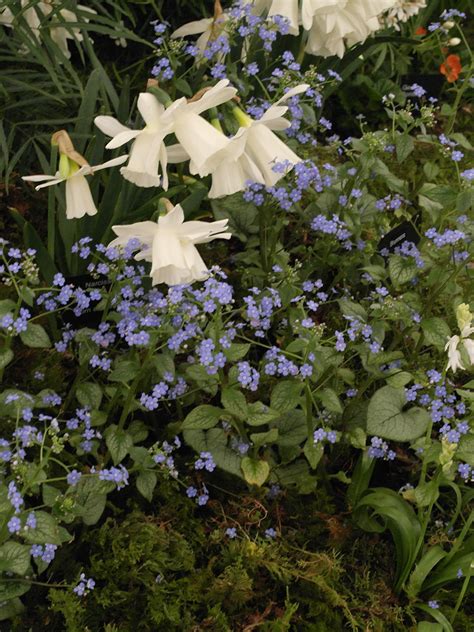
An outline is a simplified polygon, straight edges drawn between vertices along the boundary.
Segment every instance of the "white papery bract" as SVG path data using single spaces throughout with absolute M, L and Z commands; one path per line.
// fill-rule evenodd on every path
M 172 133 L 176 135 L 181 147 L 181 153 L 175 149 L 172 162 L 178 162 L 177 156 L 182 155 L 184 160 L 189 157 L 200 167 L 213 153 L 225 147 L 229 140 L 199 115 L 204 111 L 222 104 L 234 97 L 237 92 L 235 88 L 229 87 L 229 82 L 226 78 L 208 90 L 198 99 L 189 101 L 183 97 L 174 102 L 167 109 L 150 93 L 140 93 L 138 101 L 138 108 L 146 126 L 140 130 L 133 130 L 123 125 L 111 116 L 99 116 L 95 118 L 95 124 L 105 134 L 113 138 L 105 147 L 111 149 L 121 146 L 129 141 L 134 140 L 130 153 L 129 163 L 121 169 L 123 177 L 141 187 L 161 186 L 167 191 L 168 185 L 167 166 L 169 159 L 169 149 L 164 142 L 165 137 Z M 162 177 L 159 173 L 161 167 Z
M 227 142 L 225 146 L 214 154 L 199 168 L 195 162 L 191 161 L 190 169 L 192 173 L 198 173 L 202 176 L 212 173 L 212 185 L 209 195 L 210 199 L 232 194 L 244 189 L 248 181 L 257 182 L 268 186 L 272 186 L 285 175 L 285 171 L 275 171 L 274 166 L 278 163 L 284 163 L 288 165 L 286 172 L 295 164 L 302 161 L 273 131 L 287 129 L 291 123 L 282 117 L 287 112 L 288 107 L 281 104 L 291 97 L 304 92 L 310 87 L 306 84 L 302 84 L 291 89 L 280 99 L 268 109 L 260 119 L 253 119 L 240 111 L 235 112 L 242 125 L 235 136 Z
M 209 276 L 209 272 L 196 247 L 197 244 L 207 243 L 215 239 L 230 239 L 232 233 L 226 232 L 228 220 L 223 220 L 212 222 L 193 221 L 185 222 L 183 210 L 180 205 L 176 205 L 165 215 L 160 216 L 157 222 L 147 221 L 121 226 L 112 226 L 117 238 L 110 243 L 108 247 L 124 247 L 132 240 L 138 240 L 142 246 L 135 259 L 151 262 L 151 275 L 153 284 L 164 283 L 168 285 L 188 284 L 198 280 L 203 280 Z
M 380 28 L 378 16 L 395 5 L 396 0 L 302 0 L 302 25 L 309 33 L 306 51 L 312 54 L 326 57 L 336 55 L 342 58 L 345 50 L 345 45 L 351 46 L 364 41 L 369 35 Z
M 96 172 L 103 169 L 116 166 L 126 161 L 129 156 L 125 155 L 113 159 L 102 164 L 94 166 L 86 165 L 80 167 L 70 159 L 70 167 L 68 175 L 62 175 L 59 171 L 54 175 L 42 175 L 24 176 L 22 179 L 26 181 L 37 182 L 44 182 L 35 187 L 37 190 L 65 182 L 66 206 L 66 215 L 67 219 L 79 219 L 86 215 L 93 216 L 98 212 L 85 176 L 92 175 Z

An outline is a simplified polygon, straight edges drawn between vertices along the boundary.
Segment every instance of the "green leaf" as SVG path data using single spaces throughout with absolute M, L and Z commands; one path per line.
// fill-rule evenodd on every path
M 277 442 L 279 435 L 278 429 L 274 428 L 266 432 L 250 434 L 250 438 L 254 447 L 258 448 L 264 445 L 268 445 Z
M 328 411 L 340 414 L 343 412 L 343 409 L 340 401 L 336 393 L 333 389 L 329 388 L 325 388 L 320 391 L 316 391 L 316 397 L 321 401 L 323 405 Z
M 14 311 L 16 309 L 16 305 L 15 302 L 10 299 L 4 299 L 0 300 L 0 316 L 3 316 L 9 313 Z
M 132 438 L 125 430 L 121 429 L 116 425 L 112 424 L 105 430 L 104 435 L 106 444 L 115 465 L 119 464 L 125 457 L 128 453 L 130 448 L 133 446 L 133 442 Z
M 406 592 L 409 599 L 415 599 L 422 590 L 423 584 L 425 580 L 430 574 L 439 561 L 446 557 L 447 553 L 443 550 L 441 546 L 437 545 L 428 549 L 416 566 L 411 575 L 406 588 Z
M 337 301 L 343 315 L 348 317 L 355 318 L 364 322 L 367 320 L 367 313 L 365 309 L 359 304 L 354 302 L 347 299 L 340 299 Z
M 444 632 L 454 632 L 453 628 L 449 621 L 443 613 L 439 610 L 430 608 L 430 607 L 424 604 L 416 603 L 415 607 L 423 611 L 437 621 L 443 631 Z
M 402 442 L 416 439 L 425 433 L 430 421 L 429 412 L 416 406 L 404 412 L 403 408 L 407 402 L 404 389 L 396 389 L 390 386 L 384 386 L 373 395 L 368 406 L 367 421 L 367 433 L 387 439 Z
M 452 187 L 444 185 L 434 186 L 427 182 L 421 189 L 420 193 L 432 201 L 437 202 L 445 207 L 455 205 L 458 193 L 458 190 Z
M 224 411 L 222 409 L 209 405 L 201 405 L 192 410 L 185 419 L 182 425 L 182 430 L 203 430 L 215 427 L 218 423 Z
M 114 369 L 107 376 L 109 381 L 116 382 L 120 382 L 127 383 L 133 380 L 136 376 L 140 370 L 140 366 L 137 361 L 129 360 L 122 360 L 117 362 Z
M 59 545 L 62 543 L 57 522 L 53 516 L 43 511 L 35 511 L 36 525 L 35 529 L 29 529 L 25 532 L 24 537 L 25 541 L 34 544 L 44 544 L 49 543 Z
M 157 481 L 157 477 L 155 473 L 150 471 L 142 471 L 136 479 L 136 483 L 138 491 L 150 502 L 152 501 L 154 488 L 156 487 Z
M 211 375 L 207 374 L 205 367 L 198 364 L 194 364 L 187 367 L 185 371 L 189 379 L 196 385 L 199 390 L 212 396 L 216 395 L 218 390 L 219 378 L 217 375 Z
M 306 458 L 311 468 L 315 470 L 319 463 L 324 453 L 324 449 L 322 444 L 320 443 L 315 444 L 315 443 L 312 437 L 309 437 L 306 442 L 303 451 Z
M 249 457 L 243 457 L 241 465 L 245 480 L 250 484 L 260 486 L 264 484 L 268 477 L 270 472 L 270 467 L 267 461 L 253 459 Z
M 244 343 L 232 343 L 230 347 L 224 350 L 224 354 L 229 362 L 234 362 L 240 360 L 246 356 L 250 348 L 250 344 Z
M 172 356 L 166 353 L 161 353 L 153 357 L 153 363 L 157 371 L 162 378 L 164 378 L 166 374 L 175 375 L 175 365 Z
M 413 152 L 414 148 L 414 142 L 412 137 L 407 133 L 403 133 L 405 134 L 400 134 L 396 137 L 395 141 L 397 160 L 400 164 Z
M 285 381 L 278 382 L 271 393 L 271 403 L 270 401 L 271 408 L 282 413 L 295 409 L 299 403 L 303 386 L 303 383 L 293 380 L 283 380 Z
M 394 388 L 401 388 L 410 382 L 413 378 L 412 374 L 408 372 L 404 371 L 395 371 L 385 379 L 388 385 Z
M 240 420 L 245 421 L 248 415 L 248 410 L 245 395 L 240 391 L 234 388 L 227 387 L 223 389 L 221 396 L 221 402 L 225 409 Z
M 414 491 L 414 495 L 416 502 L 419 507 L 427 507 L 438 499 L 439 495 L 439 488 L 437 482 L 433 480 L 427 483 L 421 484 L 416 487 Z
M 463 436 L 460 440 L 456 454 L 456 458 L 467 463 L 472 467 L 474 467 L 474 434 L 468 434 Z
M 26 546 L 12 541 L 8 541 L 0 547 L 0 572 L 9 572 L 18 575 L 25 575 L 29 569 L 30 563 L 30 546 Z
M 248 405 L 248 415 L 246 421 L 248 425 L 253 426 L 259 426 L 267 424 L 276 419 L 280 416 L 279 412 L 271 409 L 267 406 L 261 402 L 255 402 Z
M 418 623 L 417 628 L 417 632 L 443 632 L 443 627 L 441 624 L 428 622 L 427 621 L 423 621 Z
M 394 285 L 399 286 L 409 282 L 417 275 L 418 269 L 415 262 L 410 258 L 406 258 L 396 255 L 392 255 L 389 260 L 389 269 L 390 277 Z
M 100 518 L 105 508 L 107 495 L 104 491 L 104 486 L 101 481 L 95 478 L 88 478 L 82 477 L 77 486 L 76 495 L 77 504 L 74 510 L 77 515 L 81 517 L 84 523 L 89 526 L 96 524 Z
M 381 532 L 388 528 L 391 532 L 396 548 L 397 567 L 396 574 L 396 590 L 399 590 L 412 566 L 417 552 L 417 544 L 421 530 L 421 526 L 411 506 L 392 490 L 384 488 L 376 488 L 370 490 L 359 502 L 355 509 L 356 519 L 362 527 L 370 531 Z M 364 510 L 371 510 L 372 517 L 364 515 Z
M 56 501 L 62 497 L 62 494 L 60 490 L 48 484 L 44 484 L 41 486 L 42 492 L 43 503 L 47 506 L 52 507 L 56 502 Z
M 51 347 L 51 342 L 49 337 L 45 330 L 41 325 L 32 323 L 28 323 L 26 331 L 20 332 L 20 337 L 23 343 L 27 346 L 31 348 L 47 348 Z
M 183 435 L 184 441 L 193 448 L 196 452 L 207 451 L 211 453 L 216 464 L 219 468 L 227 472 L 242 478 L 241 463 L 241 456 L 227 446 L 228 440 L 228 435 L 222 428 L 212 428 L 206 431 L 200 430 L 184 430 Z
M 464 213 L 471 209 L 474 205 L 474 194 L 472 190 L 466 190 L 459 193 L 456 200 L 456 210 L 460 212 L 460 213 Z
M 12 598 L 11 593 L 12 593 L 11 589 L 17 587 L 16 594 L 22 595 L 30 589 L 31 585 L 29 582 L 10 582 L 7 584 L 3 584 L 2 588 L 0 588 L 0 599 L 2 599 L 2 604 L 0 607 L 0 621 L 2 621 L 15 617 L 23 612 L 25 608 L 21 600 L 17 597 Z M 6 592 L 9 592 L 9 596 L 6 596 Z M 3 587 L 7 590 L 3 591 Z
M 99 385 L 93 382 L 85 382 L 80 384 L 76 391 L 76 397 L 80 404 L 85 407 L 87 406 L 89 409 L 94 410 L 99 408 L 102 400 L 102 391 Z
M 244 242 L 248 241 L 249 236 L 258 232 L 257 218 L 259 214 L 256 206 L 250 203 L 244 202 L 240 193 L 235 195 L 227 196 L 224 201 L 215 199 L 211 200 L 211 206 L 216 220 L 225 219 L 229 219 L 229 231 L 236 237 Z
M 4 369 L 13 359 L 14 355 L 11 349 L 6 349 L 1 351 L 0 352 L 0 370 Z
M 448 339 L 451 334 L 450 329 L 443 319 L 436 317 L 425 319 L 423 319 L 421 323 L 421 327 L 423 331 L 425 344 L 435 346 L 439 351 L 443 351 Z
M 278 445 L 282 447 L 290 447 L 299 446 L 307 437 L 307 433 L 306 418 L 302 410 L 291 410 L 286 413 L 279 419 L 272 424 L 279 430 L 279 436 Z

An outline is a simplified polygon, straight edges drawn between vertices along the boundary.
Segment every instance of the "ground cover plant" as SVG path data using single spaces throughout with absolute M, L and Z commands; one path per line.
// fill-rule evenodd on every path
M 4 630 L 365 630 L 472 631 L 474 556 L 474 371 L 472 98 L 474 64 L 467 2 L 452 7 L 436 0 L 311 0 L 219 2 L 88 3 L 21 1 L 0 6 L 2 97 L 0 359 L 0 624 Z

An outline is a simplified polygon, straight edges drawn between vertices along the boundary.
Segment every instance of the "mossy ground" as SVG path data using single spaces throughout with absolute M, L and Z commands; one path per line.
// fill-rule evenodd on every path
M 76 534 L 76 540 L 56 557 L 49 580 L 53 585 L 62 579 L 73 582 L 81 570 L 96 580 L 96 589 L 81 599 L 68 590 L 37 586 L 27 594 L 26 613 L 8 629 L 14 632 L 47 630 L 53 632 L 138 632 L 173 631 L 248 632 L 252 630 L 272 631 L 334 632 L 348 630 L 383 632 L 402 632 L 416 629 L 415 612 L 403 597 L 395 595 L 391 589 L 395 556 L 389 537 L 373 534 L 363 534 L 350 527 L 350 515 L 338 512 L 323 490 L 310 496 L 285 495 L 274 501 L 251 495 L 235 496 L 216 489 L 207 507 L 199 508 L 170 482 L 164 482 L 157 491 L 152 504 L 137 504 L 131 500 L 119 510 L 110 504 L 107 517 L 101 526 Z M 467 609 L 457 617 L 456 632 L 472 632 Z M 263 532 L 272 524 L 280 535 L 274 540 L 265 539 Z M 231 525 L 237 528 L 237 538 L 230 540 L 224 532 Z M 443 606 L 451 600 L 446 590 Z M 453 605 L 458 591 L 453 591 Z

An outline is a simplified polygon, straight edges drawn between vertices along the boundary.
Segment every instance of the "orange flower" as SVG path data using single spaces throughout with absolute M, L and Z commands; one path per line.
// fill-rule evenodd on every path
M 462 69 L 461 61 L 459 56 L 454 54 L 450 54 L 440 66 L 440 73 L 446 76 L 447 81 L 451 83 L 455 82 L 457 80 Z
M 415 34 L 415 35 L 419 36 L 423 36 L 427 34 L 427 29 L 421 26 L 420 26 L 416 29 Z

